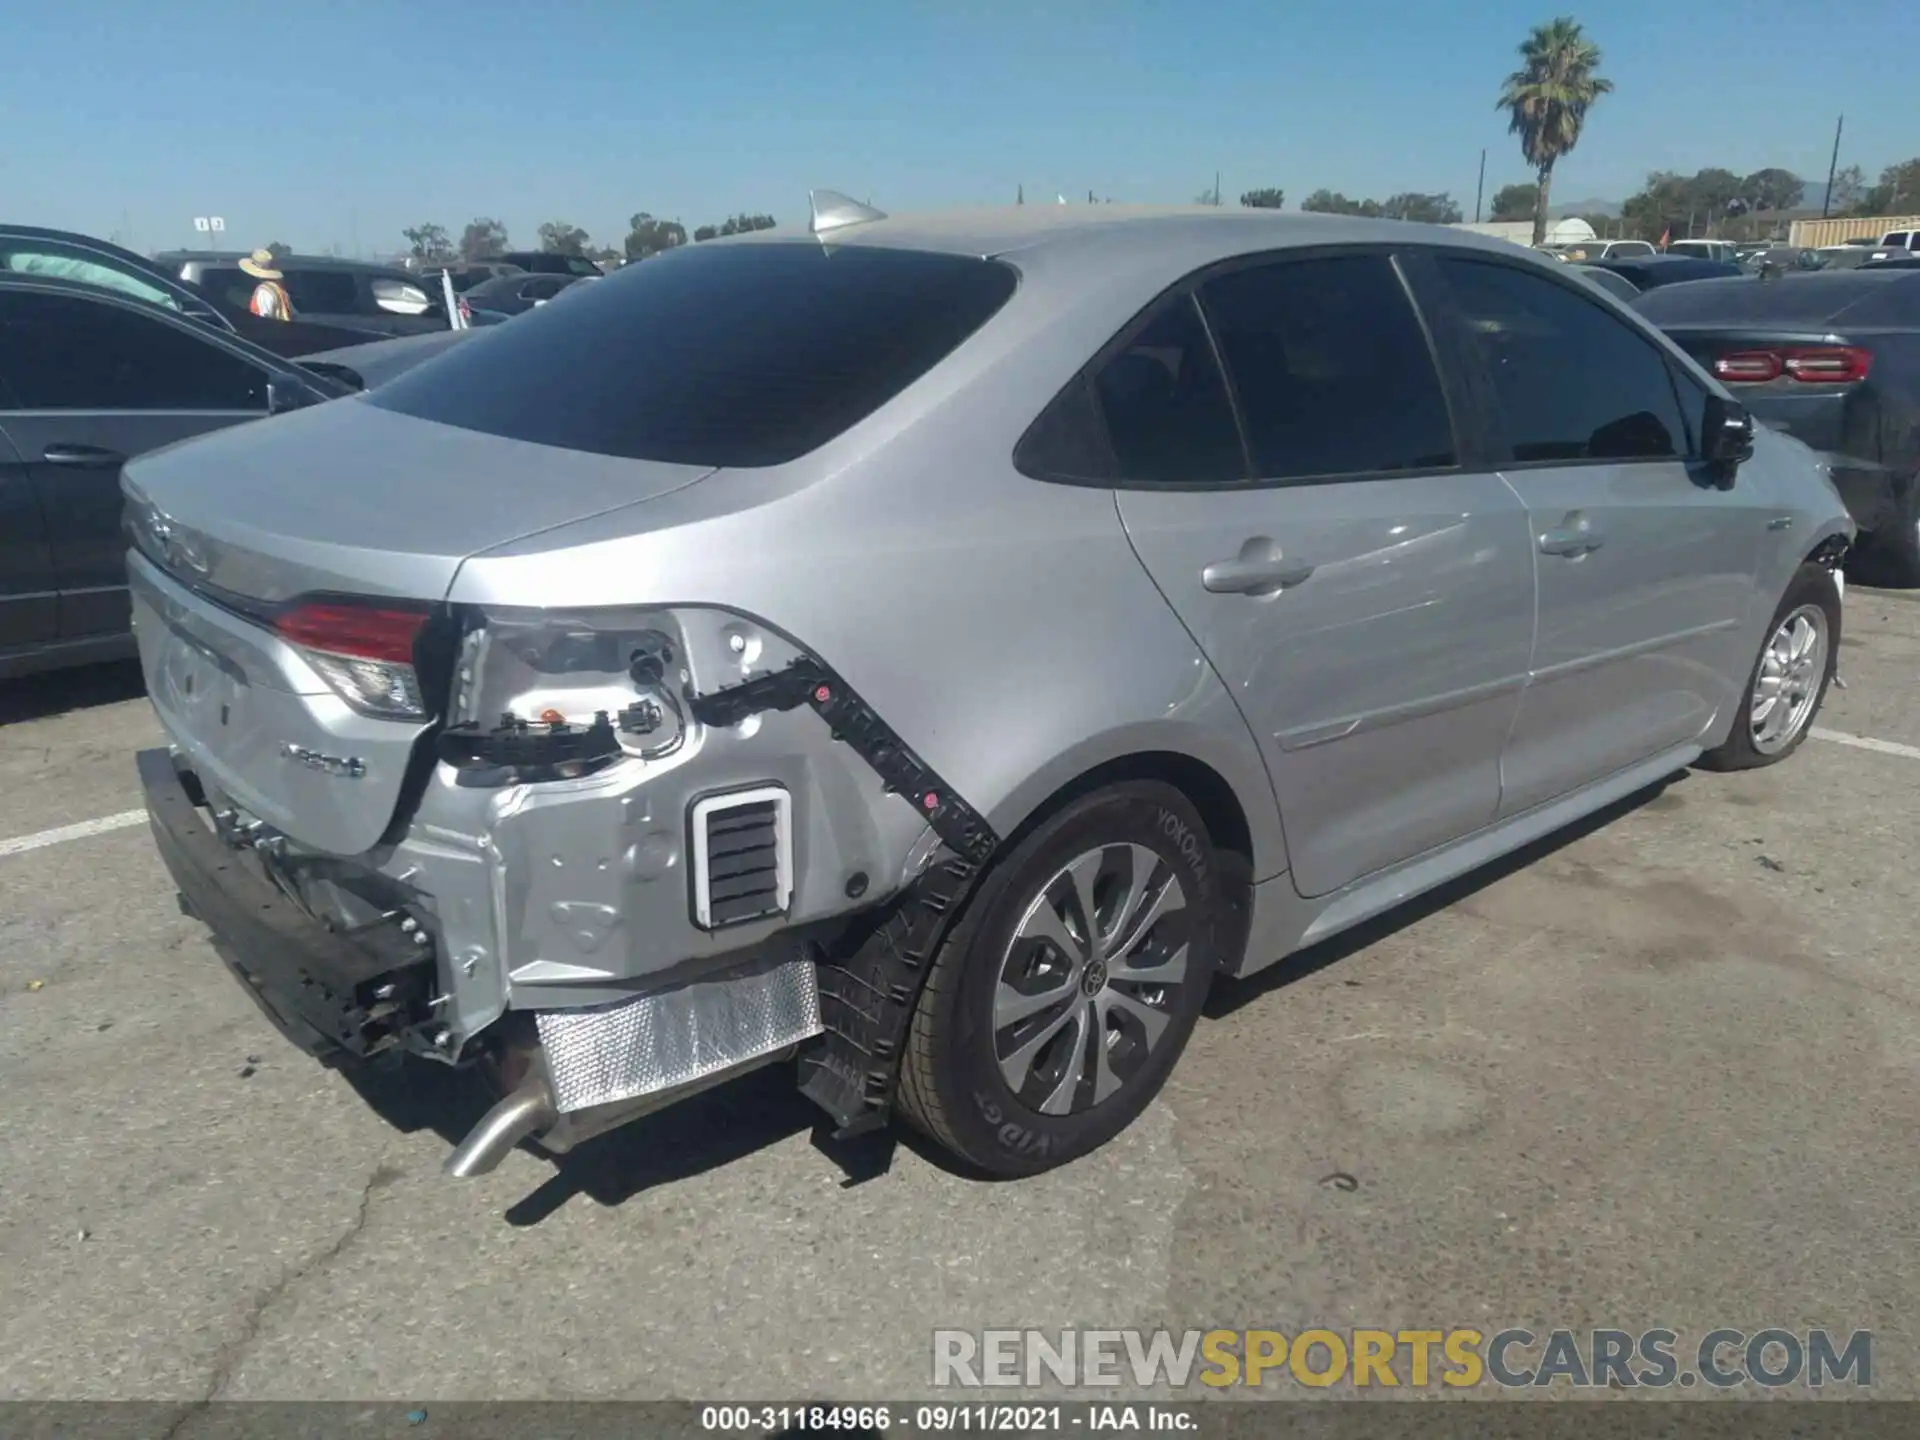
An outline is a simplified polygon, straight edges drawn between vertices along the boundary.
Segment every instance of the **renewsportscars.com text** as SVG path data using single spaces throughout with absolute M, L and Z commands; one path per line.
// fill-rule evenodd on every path
M 1362 1329 L 1308 1329 L 1291 1336 L 1276 1330 L 1147 1331 L 1137 1330 L 944 1330 L 933 1332 L 933 1385 L 960 1388 L 1064 1386 L 1162 1388 L 1256 1386 L 1268 1381 L 1320 1388 L 1446 1387 L 1664 1389 L 1849 1385 L 1862 1388 L 1872 1385 L 1872 1334 L 1864 1331 L 1717 1328 L 1689 1341 L 1670 1328 L 1573 1330 Z

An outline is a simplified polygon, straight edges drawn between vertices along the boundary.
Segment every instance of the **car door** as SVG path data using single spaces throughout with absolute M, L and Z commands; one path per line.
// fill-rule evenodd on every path
M 12 406 L 4 381 L 0 379 L 0 664 L 11 651 L 30 650 L 57 638 L 57 589 L 45 524 L 24 460 L 5 429 Z M 4 335 L 5 292 L 0 292 L 0 335 Z
M 19 453 L 45 525 L 58 600 L 57 633 L 63 641 L 125 630 L 129 622 L 119 480 L 123 462 L 153 448 L 268 413 L 267 372 L 220 344 L 212 330 L 143 305 L 72 288 L 57 290 L 0 287 L 0 378 L 13 403 L 0 420 Z
M 1278 800 L 1297 889 L 1319 896 L 1488 824 L 1499 803 L 1499 755 L 1524 685 L 1532 640 L 1534 581 L 1525 508 L 1491 467 L 1478 468 L 1400 269 L 1384 250 L 1280 256 L 1224 269 L 1165 302 L 1103 365 L 1093 382 L 1123 475 L 1117 503 L 1137 553 L 1238 701 L 1263 750 Z
M 1697 439 L 1682 410 L 1671 356 L 1633 323 L 1552 272 L 1494 257 L 1447 256 L 1436 263 L 1451 300 L 1443 323 L 1458 324 L 1481 363 L 1480 382 L 1500 430 L 1501 471 L 1529 509 L 1538 575 L 1538 630 L 1529 680 L 1503 763 L 1503 814 L 1521 811 L 1702 737 L 1729 698 L 1726 676 L 1742 668 L 1738 625 L 1750 598 L 1767 518 L 1742 488 L 1721 489 L 1694 458 Z

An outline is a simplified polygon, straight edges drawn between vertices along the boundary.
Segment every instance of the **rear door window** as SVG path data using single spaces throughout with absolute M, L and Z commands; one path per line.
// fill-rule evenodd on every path
M 861 421 L 936 366 L 1000 309 L 1017 287 L 1016 272 L 998 261 L 856 244 L 830 247 L 808 242 L 734 247 L 681 247 L 592 283 L 592 294 L 527 313 L 482 345 L 457 347 L 372 392 L 366 403 L 432 421 L 534 443 L 631 458 L 725 467 L 775 466 L 809 452 Z
M 193 331 L 109 301 L 18 291 L 0 291 L 0 387 L 11 393 L 19 410 L 40 410 L 264 412 L 267 408 L 266 373 Z
M 367 308 L 362 301 L 359 277 L 354 272 L 323 269 L 291 269 L 284 272 L 283 283 L 296 313 L 347 315 L 358 313 Z
M 1557 281 L 1500 263 L 1443 256 L 1437 262 L 1493 385 L 1504 431 L 1515 463 L 1562 463 L 1589 460 L 1624 461 L 1680 457 L 1686 451 L 1686 432 L 1666 357 L 1652 342 L 1600 303 Z
M 1270 479 L 1353 476 L 1450 467 L 1457 460 L 1449 413 L 1425 334 L 1393 265 L 1383 254 L 1284 261 L 1231 271 L 1204 283 L 1201 296 L 1235 390 L 1256 477 Z

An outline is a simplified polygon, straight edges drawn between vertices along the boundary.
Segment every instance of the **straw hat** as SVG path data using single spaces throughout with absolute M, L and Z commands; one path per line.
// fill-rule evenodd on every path
M 239 260 L 239 267 L 244 273 L 261 280 L 279 280 L 285 277 L 274 265 L 274 257 L 270 250 L 262 248 L 254 251 L 249 256 Z

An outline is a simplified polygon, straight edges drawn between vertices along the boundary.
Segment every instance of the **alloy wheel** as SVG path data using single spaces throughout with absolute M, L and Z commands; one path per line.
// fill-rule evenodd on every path
M 1788 614 L 1777 626 L 1763 652 L 1750 703 L 1750 729 L 1754 750 L 1763 755 L 1777 754 L 1796 740 L 1810 723 L 1821 692 L 1828 661 L 1829 631 L 1827 616 L 1819 605 L 1803 604 Z
M 1096 1107 L 1116 1094 L 1138 1073 L 1168 1028 L 1180 986 L 1187 984 L 1190 953 L 1188 895 L 1177 870 L 1145 845 L 1126 843 L 1088 850 L 1056 872 L 1028 906 L 1002 958 L 993 999 L 992 1031 L 996 1060 L 1005 1083 L 1022 1102 L 1042 1115 L 1066 1115 Z

